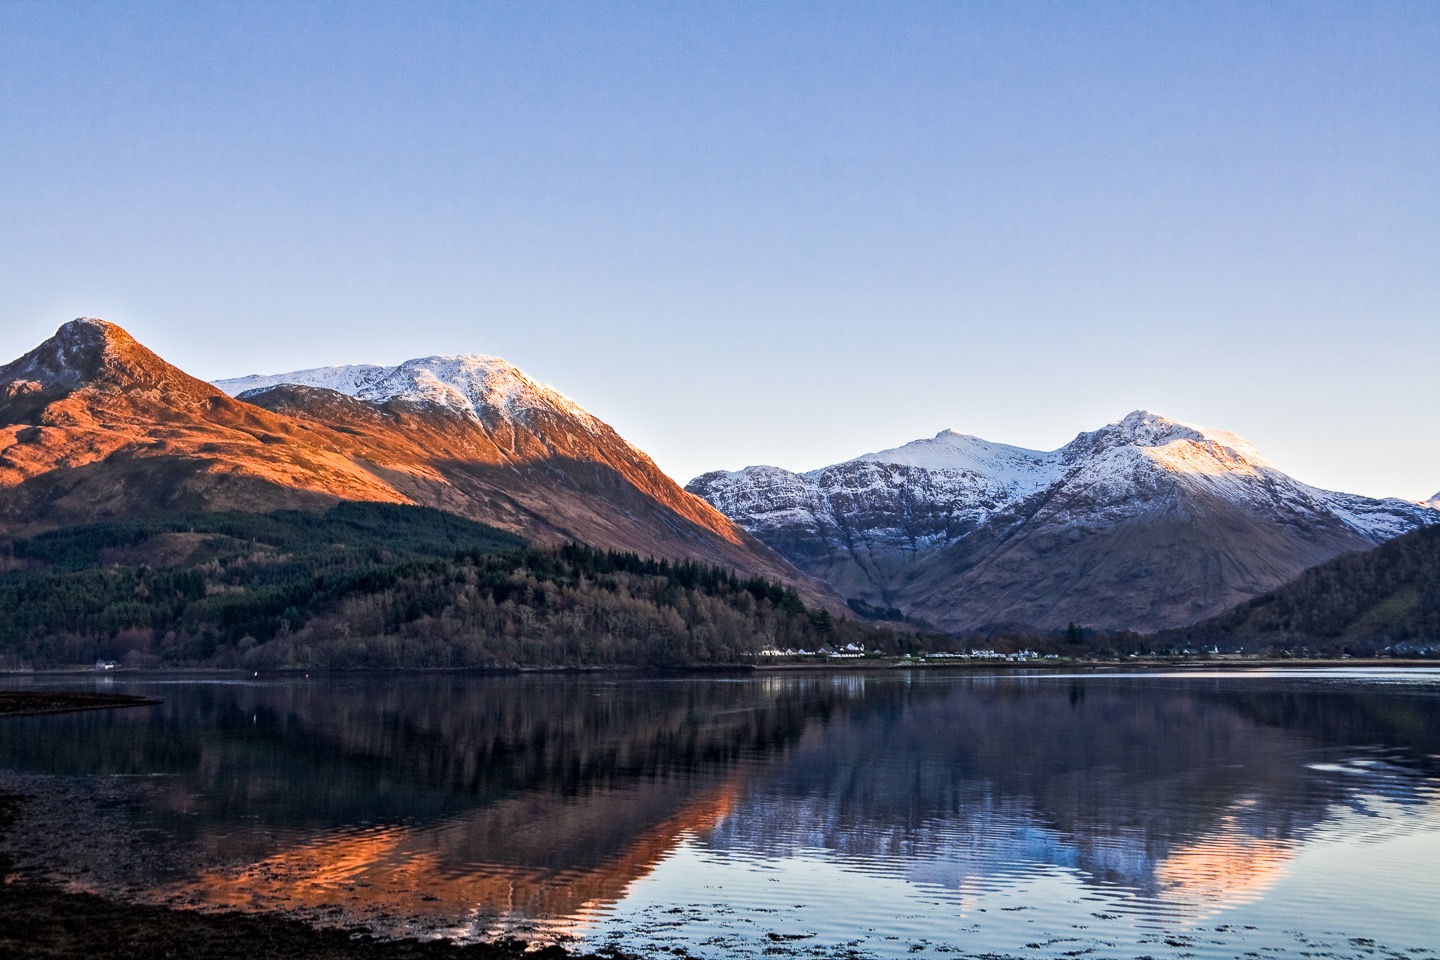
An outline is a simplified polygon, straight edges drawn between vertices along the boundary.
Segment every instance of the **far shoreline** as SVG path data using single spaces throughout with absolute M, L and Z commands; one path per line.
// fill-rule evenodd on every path
M 1440 669 L 1440 658 L 1399 658 L 1365 657 L 1288 658 L 1221 654 L 1207 657 L 1161 656 L 1106 659 L 1016 659 L 949 656 L 900 658 L 789 658 L 758 662 L 657 667 L 620 665 L 448 667 L 279 668 L 259 671 L 235 668 L 173 667 L 119 667 L 102 671 L 86 666 L 27 669 L 0 669 L 0 680 L 30 678 L 50 680 L 67 679 L 112 682 L 117 679 L 265 680 L 334 677 L 414 677 L 425 676 L 484 677 L 551 675 L 580 676 L 584 675 L 672 677 L 811 672 L 831 674 L 915 670 L 926 671 L 1067 673 L 1072 672 L 1148 672 L 1178 670 L 1241 671 L 1263 669 Z M 109 697 L 117 701 L 65 709 L 95 709 L 160 702 L 99 693 L 80 696 Z
M 0 691 L 0 717 L 29 716 L 80 711 L 97 710 L 157 705 L 163 702 L 159 699 L 130 695 L 55 690 L 57 691 Z

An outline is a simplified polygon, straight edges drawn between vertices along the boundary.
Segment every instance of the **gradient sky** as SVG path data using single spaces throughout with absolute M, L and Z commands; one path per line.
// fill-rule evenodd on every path
M 1440 3 L 1411 3 L 317 3 L 0 2 L 0 359 L 14 358 L 79 314 L 115 320 L 166 358 L 205 378 L 465 351 L 501 355 L 608 420 L 682 483 L 703 470 L 765 463 L 805 470 L 951 428 L 1045 450 L 1140 407 L 1242 434 L 1298 479 L 1339 490 L 1424 499 L 1440 485 Z

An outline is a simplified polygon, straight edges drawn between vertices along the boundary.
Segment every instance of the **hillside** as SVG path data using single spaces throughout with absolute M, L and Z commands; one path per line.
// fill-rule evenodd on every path
M 673 560 L 712 563 L 790 583 L 810 601 L 843 612 L 843 604 L 703 501 L 681 490 L 643 454 L 592 415 L 501 361 L 456 363 L 451 372 L 469 377 L 466 402 L 452 403 L 456 390 L 424 370 L 429 392 L 370 394 L 363 398 L 324 388 L 293 384 L 284 376 L 241 400 L 170 365 L 112 323 L 84 317 L 62 326 L 52 338 L 0 370 L 0 533 L 19 535 L 137 513 L 236 511 L 251 513 L 288 509 L 323 510 L 343 500 L 414 504 L 442 509 L 540 543 L 579 542 Z
M 1247 648 L 1308 648 L 1317 653 L 1396 651 L 1402 653 L 1440 652 L 1440 527 L 1430 527 L 1399 537 L 1370 551 L 1344 555 L 1305 572 L 1286 585 L 1181 632 L 1188 641 L 1225 646 L 1243 645 Z
M 792 586 L 689 561 L 673 562 L 584 546 L 530 547 L 508 533 L 427 508 L 347 501 L 325 512 L 283 511 L 266 514 L 215 512 L 128 518 L 57 530 L 0 544 L 0 667 L 57 666 L 107 659 L 133 666 L 202 666 L 259 668 L 688 666 L 743 663 L 768 644 L 815 649 L 824 644 L 893 642 L 889 633 L 806 607 Z

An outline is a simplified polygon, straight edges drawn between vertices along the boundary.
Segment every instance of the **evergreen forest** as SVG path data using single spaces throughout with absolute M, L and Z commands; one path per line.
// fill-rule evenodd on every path
M 0 668 L 42 668 L 112 661 L 128 666 L 276 669 L 599 667 L 608 666 L 678 667 L 747 663 L 766 647 L 814 649 L 851 643 L 898 652 L 914 642 L 890 631 L 806 608 L 790 586 L 700 563 L 660 560 L 584 546 L 536 547 L 506 532 L 429 508 L 346 501 L 322 514 L 293 511 L 128 517 L 0 542 Z

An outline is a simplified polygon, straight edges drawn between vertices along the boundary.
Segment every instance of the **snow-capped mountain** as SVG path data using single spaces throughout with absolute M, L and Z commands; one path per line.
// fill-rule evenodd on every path
M 1014 490 L 1032 492 L 1051 482 L 1060 470 L 1059 452 L 1046 453 L 987 441 L 947 429 L 930 439 L 917 440 L 898 448 L 863 455 L 855 461 L 917 467 L 932 471 L 943 471 L 984 476 Z
M 1027 450 L 946 431 L 934 437 L 799 475 L 768 466 L 705 474 L 686 487 L 844 595 L 880 607 L 896 607 L 941 628 L 960 629 L 1004 623 L 1054 627 L 1073 621 L 1087 625 L 1148 630 L 1186 624 L 1283 583 L 1305 568 L 1348 550 L 1364 549 L 1422 525 L 1440 521 L 1440 512 L 1424 504 L 1323 491 L 1290 478 L 1263 458 L 1252 445 L 1231 433 L 1187 424 L 1138 410 L 1099 430 L 1084 433 L 1054 452 Z
M 1145 411 L 1136 411 L 1100 430 L 1081 434 L 1059 451 L 1067 468 L 1059 478 L 1068 486 L 1086 485 L 1095 498 L 1128 496 L 1148 469 L 1158 477 L 1170 477 L 1194 490 L 1240 505 L 1265 510 L 1298 509 L 1304 516 L 1316 519 L 1332 515 L 1374 545 L 1422 525 L 1440 521 L 1440 515 L 1430 516 L 1425 504 L 1391 498 L 1380 499 L 1324 490 L 1298 482 L 1274 467 L 1248 442 L 1229 432 L 1185 424 Z
M 176 368 L 106 321 L 86 317 L 63 325 L 50 339 L 0 370 L 0 534 L 33 531 L 141 511 L 324 509 L 340 499 L 410 503 L 443 509 L 544 542 L 578 541 L 652 556 L 709 562 L 795 584 L 805 599 L 840 610 L 836 599 L 698 497 L 685 493 L 642 452 L 571 400 L 492 357 L 433 357 L 390 367 L 343 367 L 224 382 L 241 400 Z
M 501 358 L 483 355 L 431 356 L 410 360 L 395 366 L 355 365 L 316 368 L 275 375 L 254 375 L 216 381 L 216 386 L 233 396 L 286 384 L 308 386 L 332 390 L 373 404 L 396 400 L 439 406 L 491 423 L 498 419 L 521 419 L 538 412 L 566 417 L 592 430 L 599 429 L 601 422 L 556 389 L 535 381 Z

